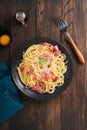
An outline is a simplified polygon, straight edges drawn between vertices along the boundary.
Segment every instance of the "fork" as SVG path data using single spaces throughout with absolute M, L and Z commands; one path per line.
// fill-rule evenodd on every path
M 67 31 L 68 24 L 64 21 L 62 17 L 58 17 L 60 18 L 56 19 L 56 23 L 59 28 L 60 32 L 64 33 L 65 35 L 65 36 L 73 48 L 77 56 L 79 61 L 83 64 L 85 64 L 85 60 L 82 54 L 76 45 L 74 41 L 70 35 Z

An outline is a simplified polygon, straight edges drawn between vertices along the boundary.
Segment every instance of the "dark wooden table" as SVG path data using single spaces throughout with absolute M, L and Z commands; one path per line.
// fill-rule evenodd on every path
M 66 46 L 71 54 L 74 66 L 74 71 L 73 78 L 68 88 L 62 93 L 56 97 L 49 99 L 51 100 L 41 101 L 32 99 L 22 94 L 22 99 L 24 103 L 24 108 L 2 124 L 0 126 L 0 130 L 87 130 L 87 0 L 0 0 L 0 25 L 2 25 L 6 26 L 11 30 L 12 34 L 12 42 L 9 46 L 5 47 L 0 47 L 0 63 L 2 62 L 11 61 L 14 54 L 19 47 L 24 44 L 32 38 L 39 37 L 48 37 L 58 41 L 61 41 L 64 46 Z M 85 58 L 86 62 L 85 65 L 81 65 L 76 57 L 74 52 L 68 42 L 66 42 L 62 35 L 60 33 L 57 27 L 54 23 L 52 19 L 53 17 L 57 16 L 59 15 L 63 16 L 66 21 L 67 21 L 69 25 L 68 30 L 76 43 L 78 47 L 83 54 Z M 27 21 L 28 27 L 25 27 L 15 21 L 15 13 L 19 10 L 23 10 L 27 15 Z

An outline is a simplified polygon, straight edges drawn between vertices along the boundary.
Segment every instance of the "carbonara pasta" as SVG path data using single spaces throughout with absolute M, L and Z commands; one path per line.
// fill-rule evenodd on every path
M 19 76 L 22 82 L 26 87 L 31 89 L 32 90 L 37 91 L 39 93 L 53 93 L 55 91 L 56 87 L 61 86 L 64 84 L 64 75 L 67 70 L 67 65 L 65 63 L 66 55 L 64 54 L 59 50 L 57 45 L 53 46 L 52 44 L 45 42 L 41 44 L 39 44 L 33 45 L 29 47 L 23 55 L 23 58 L 17 69 L 18 71 Z

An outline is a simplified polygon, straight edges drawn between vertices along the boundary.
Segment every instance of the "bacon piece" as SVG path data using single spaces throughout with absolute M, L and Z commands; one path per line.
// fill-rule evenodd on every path
M 43 92 L 42 89 L 38 88 L 40 87 L 35 86 L 31 89 L 35 91 L 36 91 L 41 94 Z
M 52 46 L 53 46 L 53 45 L 47 42 L 43 42 L 42 45 L 46 46 L 50 46 L 48 47 Z
M 54 45 L 53 51 L 56 56 L 60 55 L 61 53 L 60 49 L 59 51 L 57 44 L 55 47 Z
M 51 80 L 52 78 L 53 82 L 56 82 L 58 80 L 58 76 L 54 76 L 56 75 L 52 72 L 50 72 L 50 75 L 49 73 Z
M 38 81 L 36 82 L 40 81 L 40 78 L 34 74 L 33 80 Z
M 39 83 L 35 85 L 32 89 L 32 90 L 36 91 L 41 94 L 42 92 L 43 94 L 43 90 L 46 88 L 46 84 L 43 82 L 39 82 Z
M 58 76 L 57 76 L 53 78 L 53 82 L 55 82 L 59 79 Z
M 24 70 L 24 66 L 21 66 L 20 69 L 21 72 L 25 71 Z
M 59 56 L 61 53 L 61 51 L 59 50 L 54 52 L 55 56 Z
M 28 73 L 29 75 L 33 73 L 34 69 L 32 66 L 30 66 L 27 71 L 27 75 Z
M 42 45 L 47 46 L 51 47 L 50 48 L 50 52 L 51 50 L 55 55 L 56 56 L 60 55 L 61 53 L 61 52 L 56 44 L 54 47 L 52 44 L 45 42 L 43 43 L 42 44 Z
M 43 43 L 42 44 L 42 45 L 47 46 L 51 47 L 50 48 L 50 51 L 54 52 L 53 51 L 54 46 L 52 44 L 45 42 Z
M 49 74 L 47 72 L 43 71 L 42 74 L 43 79 L 47 81 L 49 78 Z
M 58 51 L 59 50 L 57 45 L 54 46 L 54 51 Z
M 39 87 L 40 85 L 41 89 L 45 89 L 46 88 L 46 84 L 43 82 L 39 82 Z

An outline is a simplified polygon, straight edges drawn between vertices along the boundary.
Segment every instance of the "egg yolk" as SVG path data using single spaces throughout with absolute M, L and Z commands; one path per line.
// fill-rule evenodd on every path
M 1 36 L 0 39 L 0 44 L 4 46 L 6 46 L 10 43 L 11 39 L 9 35 L 5 34 Z

